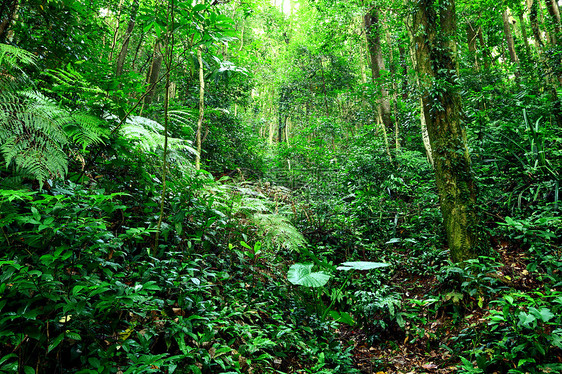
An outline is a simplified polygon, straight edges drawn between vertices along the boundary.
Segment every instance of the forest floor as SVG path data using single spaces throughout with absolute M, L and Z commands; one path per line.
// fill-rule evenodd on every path
M 454 344 L 457 336 L 465 329 L 487 329 L 487 320 L 485 319 L 493 305 L 481 304 L 475 297 L 468 300 L 460 300 L 455 303 L 449 303 L 436 310 L 428 310 L 424 317 L 426 322 L 425 326 L 414 326 L 408 323 L 404 328 L 386 332 L 387 338 L 377 343 L 369 343 L 368 334 L 359 328 L 341 326 L 339 332 L 341 341 L 354 346 L 353 354 L 356 367 L 363 373 L 382 374 L 411 374 L 426 373 L 441 374 L 454 373 L 458 370 L 459 358 L 454 355 L 449 347 Z M 494 248 L 500 256 L 503 266 L 498 268 L 496 274 L 488 274 L 499 279 L 508 287 L 521 291 L 530 291 L 539 287 L 540 282 L 527 271 L 528 254 L 520 247 L 503 242 Z M 435 276 L 418 276 L 414 278 L 406 272 L 398 272 L 392 282 L 401 286 L 403 300 L 422 300 L 431 295 L 443 294 L 442 287 Z M 562 355 L 556 360 L 562 363 Z M 469 351 L 470 347 L 464 346 L 463 349 Z

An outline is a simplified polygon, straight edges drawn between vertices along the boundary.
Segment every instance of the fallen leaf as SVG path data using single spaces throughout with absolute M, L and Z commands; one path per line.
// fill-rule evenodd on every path
M 438 366 L 432 363 L 426 363 L 428 364 L 423 364 L 422 367 L 423 368 L 427 370 L 434 370 L 438 368 Z

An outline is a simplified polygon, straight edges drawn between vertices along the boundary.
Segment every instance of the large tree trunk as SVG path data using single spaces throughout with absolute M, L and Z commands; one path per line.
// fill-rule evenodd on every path
M 133 0 L 131 11 L 130 18 L 127 29 L 125 35 L 118 58 L 116 68 L 116 75 L 119 76 L 122 74 L 124 64 L 126 56 L 128 51 L 128 47 L 131 35 L 135 25 L 137 12 L 139 7 L 139 0 Z
M 373 82 L 377 85 L 377 80 L 381 78 L 381 73 L 385 70 L 385 66 L 382 52 L 380 35 L 381 33 L 381 28 L 379 14 L 378 10 L 374 7 L 365 14 L 364 19 L 367 41 L 371 61 L 371 66 Z M 379 103 L 380 116 L 386 129 L 391 130 L 392 128 L 392 122 L 390 108 L 390 103 L 387 91 L 379 81 L 379 89 L 381 96 Z
M 426 156 L 429 163 L 434 167 L 433 154 L 430 143 L 427 128 L 424 109 L 424 105 L 422 97 L 420 97 L 420 127 L 424 148 L 426 152 Z M 417 67 L 418 65 L 416 51 L 415 35 L 414 34 L 415 21 L 408 18 L 406 21 L 408 24 L 406 28 L 408 31 L 408 35 L 410 40 L 409 47 L 409 53 L 412 65 Z M 418 87 L 422 86 L 419 73 L 415 75 L 416 82 Z M 404 0 L 406 4 L 408 0 Z
M 417 68 L 422 90 L 422 103 L 434 160 L 436 181 L 440 200 L 440 205 L 452 261 L 459 262 L 475 257 L 482 243 L 479 234 L 476 210 L 476 189 L 471 168 L 471 163 L 466 144 L 466 136 L 461 123 L 461 100 L 457 85 L 456 40 L 456 18 L 454 1 L 442 2 L 435 0 L 416 0 L 417 10 L 414 20 L 414 34 Z

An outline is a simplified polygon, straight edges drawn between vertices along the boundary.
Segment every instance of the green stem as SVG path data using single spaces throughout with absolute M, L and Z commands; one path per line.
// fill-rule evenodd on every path
M 328 307 L 327 307 L 322 315 L 322 320 L 325 320 L 327 315 L 331 309 L 334 303 L 335 303 L 335 299 L 333 297 L 332 300 Z M 349 273 L 349 274 L 345 280 L 342 284 L 342 286 L 337 290 L 340 292 L 344 289 L 348 282 L 351 277 L 351 273 Z

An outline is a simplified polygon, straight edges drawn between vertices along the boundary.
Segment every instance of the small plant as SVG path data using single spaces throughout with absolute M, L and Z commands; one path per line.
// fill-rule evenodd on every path
M 437 278 L 446 292 L 442 297 L 445 302 L 451 302 L 455 305 L 466 304 L 470 303 L 477 304 L 480 308 L 484 307 L 485 302 L 503 290 L 507 288 L 501 278 L 498 274 L 498 270 L 502 265 L 493 258 L 484 256 L 478 257 L 480 258 L 468 260 L 461 264 L 451 264 L 442 268 Z
M 339 312 L 331 310 L 338 297 L 332 297 L 330 303 L 327 307 L 320 301 L 321 293 L 326 291 L 324 288 L 332 277 L 329 273 L 323 270 L 314 272 L 312 270 L 314 264 L 295 263 L 291 266 L 287 274 L 288 281 L 296 285 L 300 285 L 314 290 L 314 298 L 316 302 L 317 313 L 323 321 L 329 315 L 337 321 L 352 325 L 356 323 L 348 312 Z M 362 261 L 355 261 L 351 262 L 344 262 L 334 269 L 349 272 L 351 270 L 370 270 L 390 266 L 386 263 Z M 340 295 L 347 284 L 351 276 L 351 271 L 341 285 L 333 295 Z M 320 292 L 315 290 L 320 288 Z M 335 267 L 330 267 L 332 270 Z
M 479 343 L 470 352 L 470 356 L 474 358 L 478 367 L 471 370 L 498 371 L 510 373 L 536 373 L 555 368 L 560 364 L 551 361 L 551 352 L 562 350 L 562 331 L 560 327 L 562 323 L 562 295 L 556 291 L 550 291 L 543 293 L 538 291 L 530 293 L 511 293 L 491 302 L 494 306 L 486 317 L 488 327 L 479 338 Z M 463 362 L 463 367 L 467 373 L 471 372 L 466 358 Z

